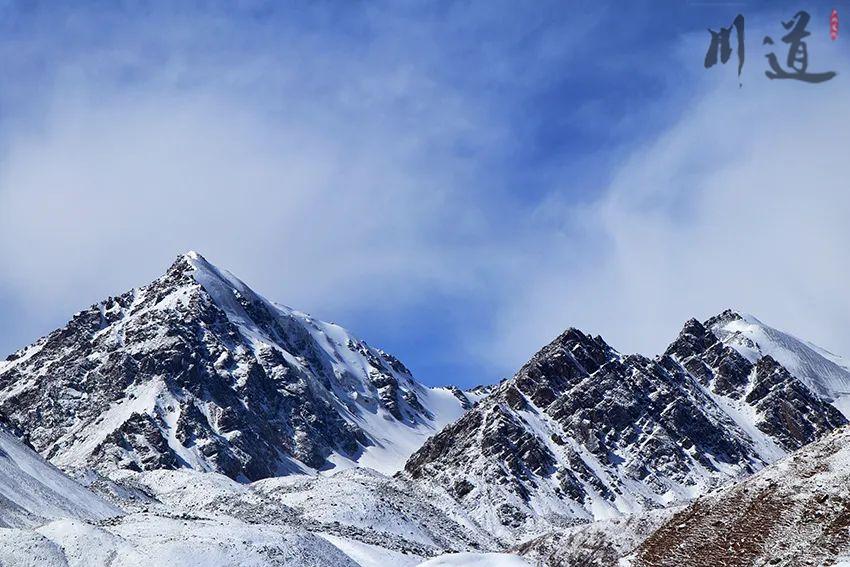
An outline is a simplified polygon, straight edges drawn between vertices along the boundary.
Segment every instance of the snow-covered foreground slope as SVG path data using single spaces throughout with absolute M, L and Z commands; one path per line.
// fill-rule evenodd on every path
M 531 567 L 530 564 L 518 556 L 510 554 L 496 553 L 460 553 L 456 554 L 449 554 L 437 557 L 420 564 L 419 567 Z
M 389 478 L 369 469 L 349 469 L 332 476 L 319 478 L 299 477 L 268 479 L 253 484 L 254 488 L 277 501 L 297 510 L 302 518 L 326 531 L 333 531 L 336 526 L 343 526 L 340 535 L 351 535 L 372 543 L 399 550 L 414 550 L 426 557 L 445 550 L 496 549 L 501 548 L 501 542 L 477 525 L 453 500 L 442 493 L 421 491 L 398 479 Z
M 303 530 L 280 526 L 246 524 L 229 518 L 207 519 L 169 517 L 147 514 L 131 514 L 108 524 L 94 525 L 76 520 L 58 520 L 34 530 L 0 530 L 0 565 L 28 567 L 146 567 L 155 565 L 187 567 L 273 566 L 282 567 L 358 567 L 356 563 L 328 542 Z
M 412 567 L 434 557 L 461 552 L 485 554 L 505 547 L 471 522 L 451 501 L 412 490 L 407 484 L 369 469 L 349 468 L 331 476 L 289 476 L 242 484 L 218 473 L 205 473 L 187 469 L 140 472 L 112 470 L 109 477 L 79 470 L 80 479 L 91 491 L 73 482 L 30 451 L 31 455 L 58 476 L 57 483 L 72 484 L 78 492 L 115 514 L 120 506 L 126 514 L 107 518 L 90 516 L 87 520 L 61 517 L 73 515 L 72 511 L 61 511 L 56 520 L 45 519 L 28 529 L 0 529 L 0 565 L 77 566 L 103 567 L 156 565 L 199 566 L 266 565 L 332 567 L 342 566 L 381 567 L 388 565 Z
M 632 552 L 657 529 L 683 507 L 679 506 L 646 511 L 630 515 L 593 522 L 555 531 L 521 544 L 512 550 L 531 564 L 549 567 L 611 567 L 617 565 L 620 560 Z
M 199 473 L 191 470 L 135 472 L 113 471 L 109 479 L 88 474 L 83 480 L 93 489 L 129 511 L 147 511 L 160 514 L 188 514 L 194 517 L 230 517 L 246 523 L 299 527 L 325 538 L 335 544 L 348 542 L 348 549 L 375 550 L 403 555 L 416 562 L 447 552 L 484 550 L 495 551 L 503 548 L 504 544 L 476 525 L 454 501 L 438 493 L 428 493 L 415 489 L 401 480 L 386 477 L 376 471 L 352 467 L 330 476 L 294 476 L 266 479 L 248 484 L 236 482 L 217 473 Z
M 0 527 L 14 528 L 31 527 L 57 518 L 72 518 L 94 520 L 104 519 L 122 513 L 118 509 L 69 478 L 0 426 Z
M 361 341 L 337 325 L 319 321 L 306 314 L 269 302 L 230 274 L 213 266 L 195 252 L 180 256 L 164 276 L 146 286 L 106 300 L 78 314 L 65 326 L 0 363 L 0 410 L 44 457 L 63 467 L 127 468 L 137 470 L 188 468 L 219 472 L 243 481 L 295 473 L 316 473 L 360 464 L 392 474 L 425 439 L 456 419 L 480 396 L 455 389 L 422 387 L 396 358 Z

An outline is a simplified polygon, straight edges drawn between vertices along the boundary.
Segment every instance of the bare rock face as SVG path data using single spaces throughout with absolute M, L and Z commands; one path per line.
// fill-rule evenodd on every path
M 753 363 L 718 338 L 708 326 L 691 319 L 664 354 L 654 359 L 636 355 L 621 355 L 601 339 L 570 328 L 534 356 L 522 369 L 455 423 L 430 439 L 409 459 L 401 476 L 431 488 L 440 487 L 464 505 L 482 526 L 516 542 L 555 527 L 560 529 L 576 523 L 665 506 L 692 498 L 727 480 L 746 476 L 846 423 L 844 416 L 768 355 Z
M 145 470 L 186 467 L 221 472 L 238 480 L 254 480 L 298 471 L 321 470 L 370 455 L 370 465 L 395 470 L 401 465 L 384 459 L 382 452 L 399 432 L 424 438 L 461 415 L 470 402 L 464 394 L 422 387 L 399 360 L 356 339 L 339 326 L 317 321 L 305 314 L 268 302 L 234 277 L 218 269 L 193 252 L 179 257 L 164 276 L 144 287 L 104 301 L 79 313 L 65 326 L 0 363 L 0 413 L 43 455 L 58 465 Z
M 694 320 L 689 321 L 677 340 L 668 348 L 666 355 L 676 360 L 710 392 L 736 409 L 754 416 L 753 425 L 786 452 L 793 451 L 817 439 L 825 432 L 830 431 L 847 422 L 839 411 L 816 394 L 769 355 L 764 355 L 751 363 L 735 349 L 722 342 L 709 328 L 716 319 L 707 321 L 706 327 Z M 736 316 L 727 312 L 726 317 Z

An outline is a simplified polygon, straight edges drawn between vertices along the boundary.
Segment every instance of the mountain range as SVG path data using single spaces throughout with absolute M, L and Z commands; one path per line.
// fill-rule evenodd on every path
M 690 319 L 662 356 L 621 355 L 601 339 L 571 328 L 537 353 L 520 371 L 460 419 L 427 441 L 406 463 L 404 475 L 413 482 L 442 488 L 467 508 L 481 525 L 509 540 L 526 538 L 554 526 L 564 526 L 576 521 L 599 520 L 685 501 L 735 478 L 746 476 L 847 423 L 843 414 L 768 354 L 746 358 L 736 347 L 747 337 L 732 330 L 747 318 L 729 311 L 703 323 Z
M 611 564 L 668 565 L 697 553 L 716 559 L 725 540 L 704 536 L 712 522 L 728 520 L 730 534 L 759 529 L 739 507 L 761 505 L 739 495 L 779 480 L 799 455 L 826 455 L 832 469 L 795 473 L 817 503 L 823 492 L 843 495 L 837 484 L 850 400 L 850 365 L 842 358 L 730 309 L 704 321 L 688 320 L 664 353 L 652 357 L 621 353 L 603 339 L 571 327 L 537 352 L 511 379 L 467 392 L 455 387 L 431 388 L 418 383 L 401 361 L 335 325 L 265 299 L 232 275 L 192 252 L 179 256 L 162 278 L 76 313 L 68 324 L 0 362 L 0 445 L 10 465 L 0 470 L 0 520 L 16 530 L 0 537 L 0 562 L 21 562 L 23 548 L 50 563 L 117 560 L 131 566 L 153 557 L 182 564 L 366 565 L 412 565 L 446 553 L 445 561 L 527 562 L 556 565 Z M 763 548 L 775 536 L 755 536 L 749 558 L 799 558 L 799 552 L 767 555 Z M 799 542 L 828 541 L 835 556 L 850 545 L 838 536 L 830 539 L 821 532 Z M 806 524 L 806 506 L 787 511 L 787 524 Z M 833 484 L 822 490 L 807 480 L 821 473 Z M 102 560 L 77 552 L 94 544 L 103 550 Z M 830 516 L 839 530 L 843 504 L 836 503 Z M 213 540 L 221 543 L 203 554 L 193 551 Z M 792 488 L 763 498 L 791 499 Z M 42 482 L 40 489 L 20 474 L 22 470 Z M 669 526 L 685 517 L 687 530 Z

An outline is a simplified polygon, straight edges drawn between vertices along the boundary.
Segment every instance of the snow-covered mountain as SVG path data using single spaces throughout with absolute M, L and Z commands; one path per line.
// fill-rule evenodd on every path
M 535 355 L 521 370 L 455 423 L 427 441 L 408 461 L 401 476 L 430 490 L 442 490 L 463 506 L 478 524 L 502 538 L 516 541 L 555 528 L 665 506 L 693 498 L 724 482 L 746 476 L 846 423 L 844 416 L 766 352 L 747 358 L 725 341 L 739 344 L 726 334 L 723 341 L 712 329 L 734 317 L 729 312 L 704 323 L 691 319 L 664 354 L 653 359 L 618 353 L 600 337 L 592 337 L 571 328 Z M 821 379 L 813 374 L 808 382 Z
M 736 350 L 751 362 L 755 362 L 767 354 L 805 383 L 812 391 L 833 403 L 846 417 L 850 417 L 850 361 L 817 346 L 771 327 L 752 316 L 728 310 L 706 322 L 709 327 L 723 342 Z
M 69 478 L 0 426 L 0 528 L 22 528 L 36 526 L 51 520 L 66 518 L 89 520 L 99 520 L 119 515 L 121 511 Z
M 165 275 L 146 286 L 106 300 L 75 315 L 67 325 L 0 362 L 0 414 L 8 427 L 53 463 L 75 473 L 79 485 L 0 429 L 0 523 L 21 529 L 0 532 L 0 564 L 141 565 L 150 559 L 181 564 L 362 565 L 462 564 L 466 561 L 521 561 L 514 556 L 491 555 L 513 547 L 534 563 L 582 562 L 601 565 L 653 540 L 654 530 L 688 501 L 728 482 L 756 472 L 845 425 L 850 373 L 843 359 L 746 316 L 727 311 L 704 322 L 690 320 L 662 356 L 621 355 L 600 337 L 569 329 L 532 357 L 510 380 L 469 391 L 423 387 L 396 358 L 361 341 L 342 328 L 268 301 L 194 252 L 179 257 Z
M 352 336 L 346 329 L 264 299 L 232 275 L 212 265 L 195 252 L 180 256 L 164 276 L 148 285 L 108 299 L 76 314 L 66 326 L 0 362 L 0 411 L 42 455 L 61 467 L 127 468 L 141 470 L 186 468 L 217 472 L 244 481 L 289 474 L 333 470 L 357 464 L 392 474 L 425 439 L 462 415 L 480 395 L 463 393 L 455 388 L 427 388 L 416 382 L 400 360 Z

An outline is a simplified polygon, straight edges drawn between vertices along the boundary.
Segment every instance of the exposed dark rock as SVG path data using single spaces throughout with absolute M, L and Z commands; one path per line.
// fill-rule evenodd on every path
M 403 475 L 428 485 L 463 485 L 463 502 L 479 514 L 496 505 L 501 526 L 516 533 L 533 532 L 534 510 L 544 506 L 567 518 L 592 517 L 599 502 L 607 502 L 612 510 L 626 511 L 621 498 L 632 502 L 628 509 L 652 508 L 670 503 L 667 494 L 685 487 L 698 491 L 735 477 L 750 474 L 777 457 L 735 421 L 741 417 L 730 409 L 735 403 L 760 417 L 753 424 L 782 449 L 791 451 L 846 423 L 841 414 L 768 356 L 754 364 L 720 340 L 707 325 L 691 319 L 663 355 L 653 360 L 639 355 L 622 356 L 600 339 L 570 328 L 533 356 L 513 378 L 503 383 L 460 420 L 431 438 L 408 462 Z
M 234 279 L 229 279 L 198 255 L 180 256 L 163 277 L 144 287 L 106 300 L 75 315 L 67 325 L 13 356 L 0 371 L 0 413 L 40 452 L 60 465 L 133 468 L 143 470 L 201 465 L 240 480 L 256 480 L 305 468 L 327 469 L 332 452 L 353 459 L 375 443 L 352 415 L 380 412 L 411 427 L 433 419 L 416 392 L 424 392 L 400 361 L 351 337 L 337 345 L 309 316 L 274 306 Z M 362 360 L 362 364 L 346 365 L 345 358 Z

